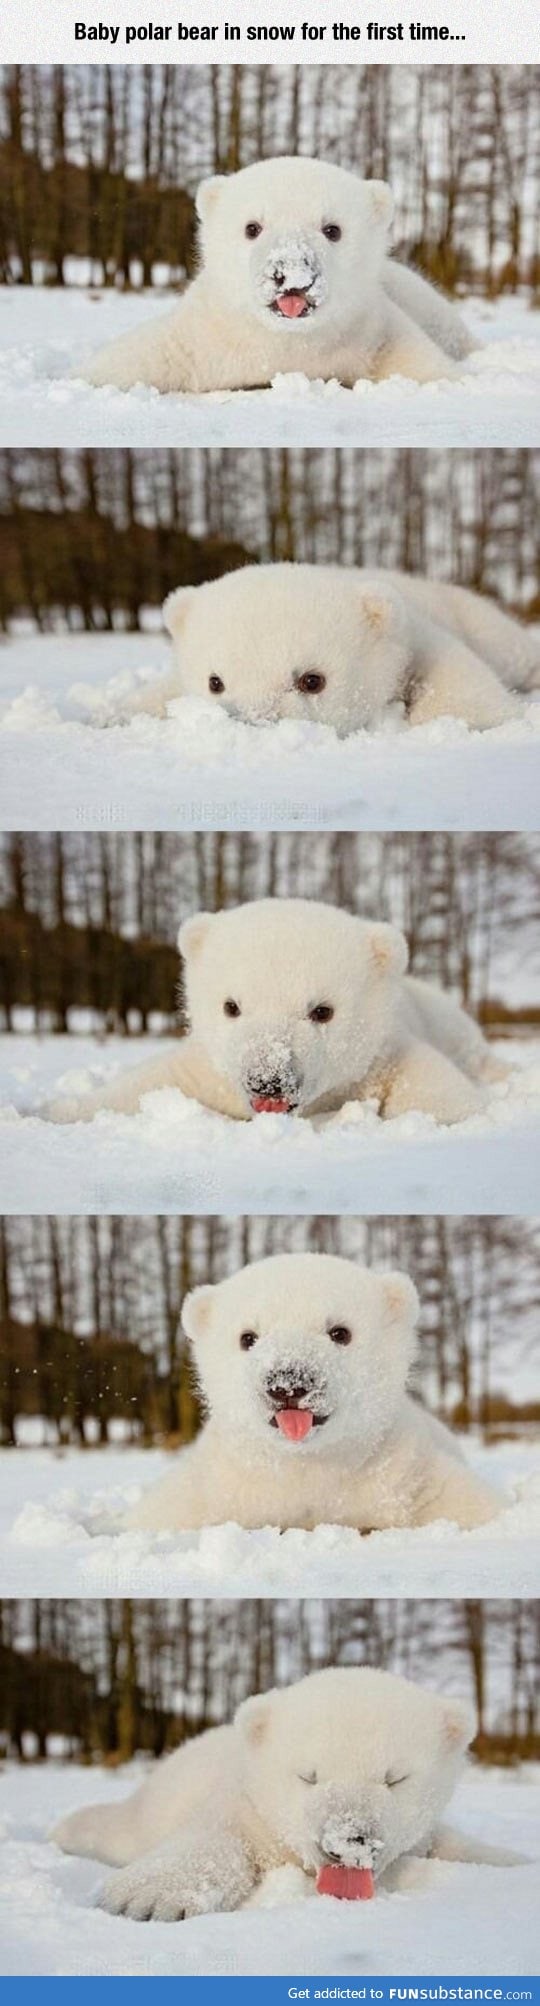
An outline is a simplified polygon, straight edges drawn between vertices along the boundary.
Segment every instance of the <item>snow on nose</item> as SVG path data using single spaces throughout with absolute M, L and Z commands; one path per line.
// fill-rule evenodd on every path
M 313 247 L 307 238 L 291 233 L 274 243 L 258 275 L 258 283 L 264 302 L 288 319 L 300 318 L 312 308 L 321 304 L 325 289 L 321 264 Z
M 300 1443 L 309 1435 L 315 1423 L 314 1411 L 309 1403 L 316 1390 L 312 1377 L 303 1374 L 301 1368 L 290 1365 L 280 1370 L 278 1374 L 268 1377 L 266 1391 L 274 1409 L 273 1423 L 286 1440 Z
M 320 1849 L 326 1865 L 372 1870 L 377 1856 L 382 1851 L 383 1841 L 374 1828 L 371 1817 L 357 1805 L 337 1802 L 328 1812 L 320 1836 Z
M 267 1037 L 259 1046 L 251 1045 L 245 1061 L 244 1076 L 245 1089 L 253 1111 L 257 1113 L 275 1112 L 288 1113 L 297 1105 L 300 1083 L 290 1050 L 280 1039 Z

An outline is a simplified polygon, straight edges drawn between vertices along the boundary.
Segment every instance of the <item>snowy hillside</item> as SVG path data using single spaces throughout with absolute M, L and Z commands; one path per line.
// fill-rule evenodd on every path
M 539 436 L 540 318 L 523 299 L 513 297 L 493 304 L 479 301 L 464 302 L 465 318 L 481 345 L 468 359 L 458 380 L 418 385 L 398 377 L 376 385 L 362 380 L 351 392 L 336 383 L 310 382 L 300 374 L 277 376 L 271 390 L 166 396 L 141 386 L 127 393 L 89 387 L 74 371 L 104 342 L 167 310 L 163 295 L 70 290 L 13 286 L 0 290 L 0 438 L 4 446 L 250 446 L 383 445 L 402 446 L 534 446 Z
M 148 1596 L 173 1595 L 267 1596 L 450 1595 L 516 1596 L 534 1594 L 537 1585 L 540 1524 L 540 1445 L 512 1443 L 488 1449 L 466 1447 L 466 1456 L 476 1473 L 501 1494 L 501 1517 L 468 1534 L 443 1521 L 423 1529 L 373 1534 L 361 1540 L 354 1529 L 323 1525 L 312 1532 L 267 1528 L 251 1533 L 233 1524 L 180 1535 L 119 1531 L 123 1514 L 172 1464 L 163 1452 L 136 1449 L 56 1452 L 46 1449 L 0 1451 L 0 1593 L 4 1595 Z
M 103 1111 L 91 1125 L 57 1126 L 43 1120 L 35 1111 L 63 1079 L 78 1093 L 163 1048 L 163 1042 L 146 1037 L 143 1050 L 112 1036 L 105 1047 L 88 1038 L 20 1036 L 0 1037 L 0 1209 L 5 1211 L 114 1212 L 234 1211 L 423 1212 L 506 1212 L 509 1207 L 528 1216 L 540 1210 L 540 1070 L 536 1043 L 512 1048 L 513 1074 L 490 1088 L 485 1110 L 452 1128 L 438 1127 L 431 1116 L 412 1113 L 384 1123 L 369 1103 L 352 1102 L 320 1124 L 266 1113 L 246 1123 L 235 1123 L 185 1098 L 176 1088 L 145 1095 L 144 1107 L 134 1117 Z
M 97 729 L 140 681 L 147 680 L 169 661 L 169 651 L 159 634 L 59 635 L 15 637 L 4 645 L 0 668 L 0 827 L 5 830 L 102 828 L 108 804 L 114 804 L 114 828 L 179 829 L 200 826 L 203 803 L 205 827 L 269 828 L 536 829 L 540 788 L 540 700 L 525 700 L 520 720 L 483 734 L 457 721 L 445 720 L 413 730 L 391 718 L 379 731 L 339 739 L 329 727 L 295 720 L 259 728 L 233 718 L 208 702 L 186 697 L 171 701 L 167 721 L 140 716 L 127 725 Z
M 359 1974 L 488 1973 L 528 1974 L 538 1969 L 537 1868 L 540 1773 L 533 1765 L 513 1771 L 469 1769 L 454 1796 L 451 1819 L 465 1833 L 521 1852 L 534 1863 L 502 1869 L 429 1862 L 418 1863 L 406 1892 L 377 1895 L 374 1902 L 354 1905 L 320 1897 L 287 1905 L 287 1877 L 282 1883 L 278 1906 L 199 1918 L 177 1925 L 139 1924 L 108 1915 L 93 1906 L 103 1873 L 97 1863 L 62 1856 L 46 1838 L 58 1817 L 93 1800 L 116 1802 L 129 1793 L 141 1776 L 141 1764 L 115 1774 L 50 1763 L 41 1767 L 9 1767 L 3 1778 L 3 1833 L 0 1855 L 0 1902 L 1 1968 L 4 1975 L 168 1975 L 337 1974 L 350 1979 Z

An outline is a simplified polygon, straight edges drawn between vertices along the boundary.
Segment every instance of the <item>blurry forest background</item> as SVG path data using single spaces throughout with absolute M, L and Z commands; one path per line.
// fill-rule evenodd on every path
M 540 1021 L 537 920 L 540 907 L 540 837 L 509 834 L 355 834 L 301 833 L 252 834 L 229 832 L 14 834 L 0 837 L 0 1030 L 138 1034 L 186 1029 L 179 984 L 182 972 L 176 941 L 181 919 L 200 909 L 216 911 L 262 897 L 306 896 L 403 927 L 409 943 L 411 969 L 452 991 L 493 1035 L 528 1035 Z
M 473 290 L 488 297 L 520 289 L 534 302 L 538 295 L 538 69 L 531 65 L 289 65 L 114 66 L 82 64 L 70 66 L 6 66 L 0 77 L 0 175 L 5 192 L 0 212 L 0 273 L 5 282 L 137 286 L 180 284 L 193 269 L 195 256 L 194 190 L 205 174 L 229 173 L 272 154 L 317 154 L 365 177 L 389 180 L 395 196 L 394 249 L 449 290 Z
M 5 1447 L 125 1444 L 183 1444 L 195 1436 L 200 1422 L 199 1404 L 180 1319 L 186 1291 L 199 1284 L 219 1282 L 250 1261 L 287 1251 L 331 1253 L 382 1269 L 398 1267 L 412 1274 L 420 1295 L 419 1356 L 411 1390 L 449 1425 L 489 1442 L 507 1437 L 536 1438 L 539 1426 L 538 1341 L 540 1310 L 540 1221 L 500 1217 L 320 1217 L 6 1217 L 0 1220 L 0 1443 Z
M 479 1728 L 474 1751 L 483 1762 L 511 1763 L 539 1756 L 537 1700 L 540 1665 L 540 1603 L 531 1601 L 447 1601 L 387 1601 L 59 1601 L 5 1602 L 0 1605 L 0 1753 L 24 1760 L 54 1758 L 121 1763 L 141 1750 L 157 1756 L 207 1727 L 230 1719 L 242 1699 L 329 1665 L 368 1664 L 467 1699 L 475 1704 Z
M 153 624 L 166 594 L 177 586 L 196 585 L 247 563 L 289 561 L 401 568 L 451 580 L 491 596 L 526 620 L 540 619 L 540 456 L 531 451 L 507 449 L 445 452 L 417 450 L 209 450 L 11 450 L 0 453 L 0 635 L 29 627 L 40 632 L 133 630 Z

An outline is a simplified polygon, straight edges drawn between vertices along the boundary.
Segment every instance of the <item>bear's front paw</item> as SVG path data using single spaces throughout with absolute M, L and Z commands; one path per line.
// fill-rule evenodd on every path
M 151 1862 L 142 1860 L 116 1872 L 105 1884 L 98 1897 L 99 1905 L 113 1915 L 123 1915 L 137 1921 L 151 1921 L 173 1922 L 201 1912 L 194 1896 L 183 1884 L 181 1875 L 166 1868 L 162 1862 Z

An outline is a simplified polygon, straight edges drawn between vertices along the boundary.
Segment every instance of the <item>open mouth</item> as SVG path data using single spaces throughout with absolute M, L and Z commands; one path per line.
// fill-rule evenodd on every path
M 325 1415 L 318 1415 L 308 1408 L 285 1407 L 276 1411 L 270 1418 L 270 1426 L 278 1430 L 284 1438 L 296 1442 L 306 1439 L 313 1429 L 324 1426 L 329 1417 Z
M 288 320 L 295 320 L 307 317 L 315 311 L 315 302 L 310 299 L 307 292 L 291 288 L 284 290 L 275 297 L 271 304 L 271 312 Z
M 250 1096 L 250 1105 L 255 1113 L 268 1113 L 293 1114 L 298 1104 L 275 1096 L 254 1094 Z

